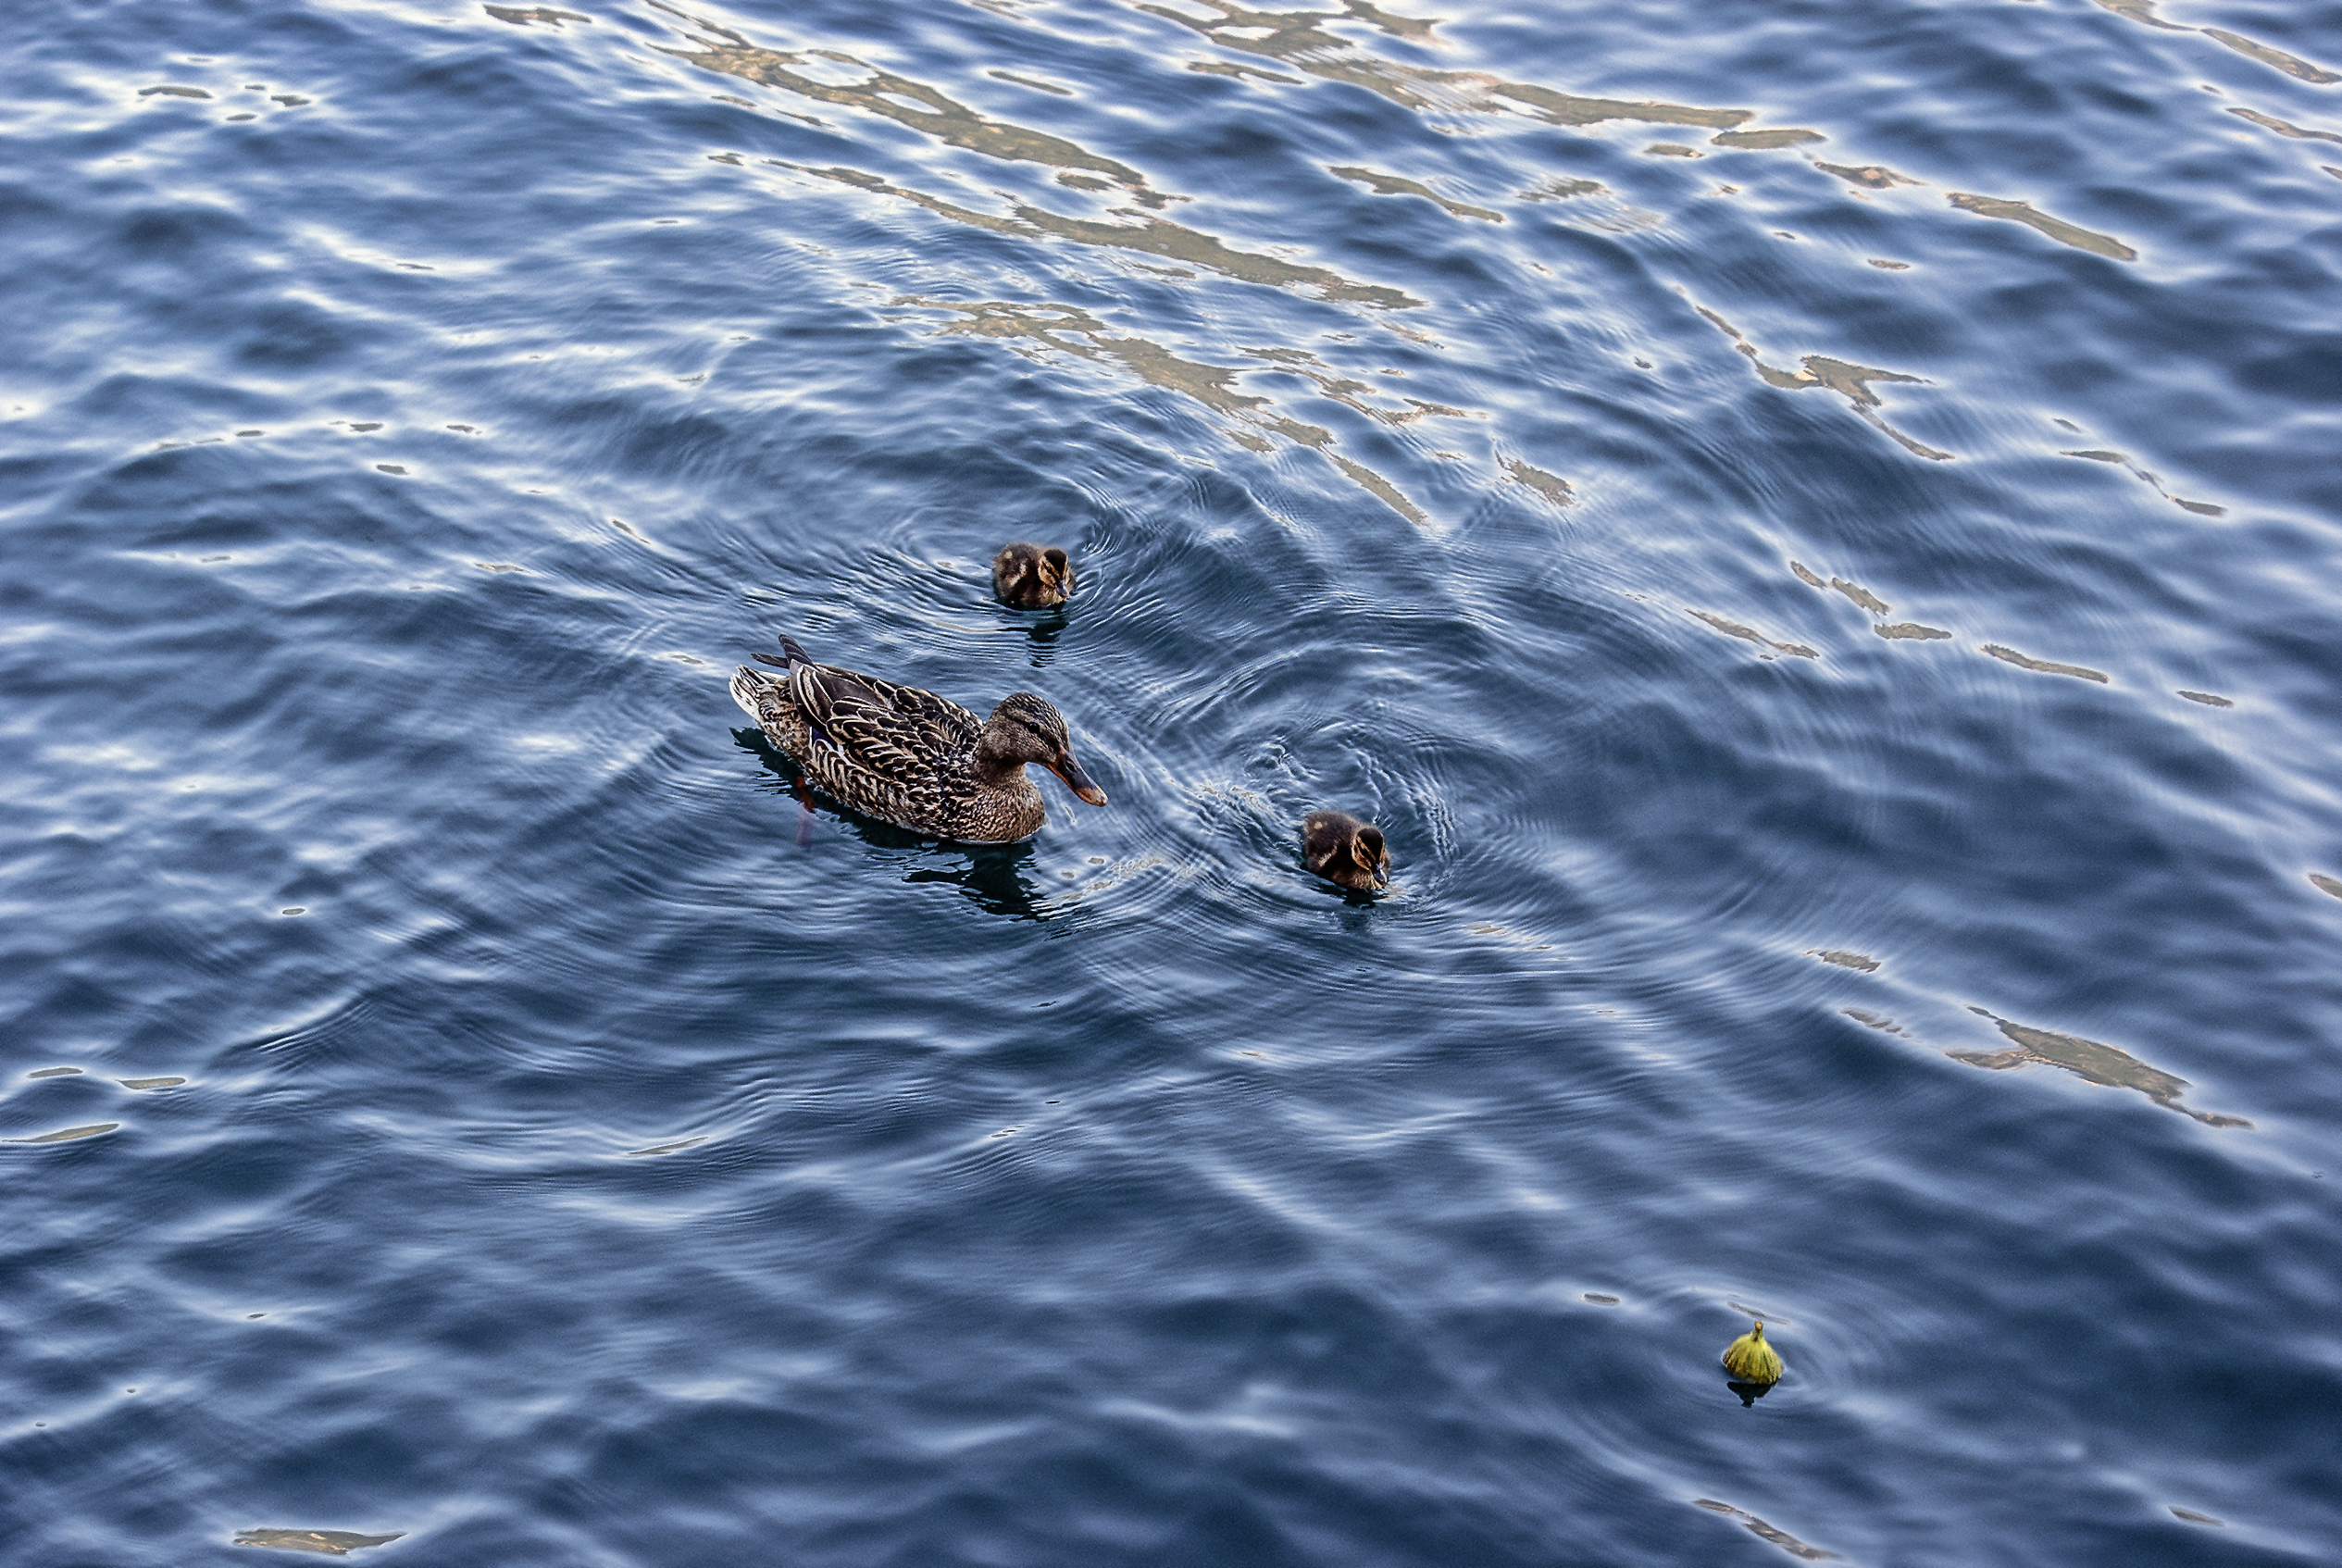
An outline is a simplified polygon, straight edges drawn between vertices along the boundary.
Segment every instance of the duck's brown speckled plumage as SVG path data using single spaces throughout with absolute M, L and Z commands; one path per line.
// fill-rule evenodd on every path
M 1310 871 L 1352 891 L 1370 892 L 1389 884 L 1389 859 L 1384 836 L 1378 828 L 1342 812 L 1327 810 L 1312 813 L 1302 823 L 1304 862 Z
M 1066 552 L 1062 548 L 1018 541 L 1003 547 L 995 555 L 991 568 L 996 597 L 1003 603 L 1018 609 L 1046 608 L 1065 604 L 1074 590 L 1075 575 Z
M 741 666 L 730 682 L 735 701 L 823 792 L 854 810 L 922 834 L 969 841 L 1012 841 L 1031 836 L 1046 820 L 1042 796 L 1024 770 L 1028 761 L 1048 766 L 1093 805 L 1106 800 L 1073 758 L 1062 715 L 1049 703 L 1026 691 L 1005 697 L 988 720 L 932 692 L 811 661 L 799 645 L 783 635 L 784 659 L 756 654 L 755 658 L 786 670 L 785 675 Z

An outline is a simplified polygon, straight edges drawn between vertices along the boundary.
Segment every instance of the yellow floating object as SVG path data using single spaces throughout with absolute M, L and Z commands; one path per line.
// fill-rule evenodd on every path
M 1750 1331 L 1733 1341 L 1723 1353 L 1723 1366 L 1734 1380 L 1750 1384 L 1770 1386 L 1783 1375 L 1784 1366 L 1780 1357 L 1765 1340 L 1763 1323 L 1758 1320 Z

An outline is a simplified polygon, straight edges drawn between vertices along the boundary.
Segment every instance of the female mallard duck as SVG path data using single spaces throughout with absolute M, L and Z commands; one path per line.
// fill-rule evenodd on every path
M 1015 692 L 999 703 L 988 721 L 931 692 L 814 662 L 793 639 L 782 634 L 785 659 L 756 653 L 758 661 L 787 670 L 784 677 L 741 666 L 731 680 L 731 694 L 778 748 L 797 764 L 816 787 L 853 810 L 921 834 L 974 842 L 1006 842 L 1031 837 L 1046 820 L 1043 797 L 1023 770 L 1028 762 L 1046 766 L 1089 804 L 1104 805 L 1107 798 L 1073 758 L 1064 719 L 1053 704 L 1028 692 Z
M 1389 885 L 1390 861 L 1381 829 L 1339 811 L 1321 811 L 1311 814 L 1302 824 L 1304 862 L 1310 871 L 1347 889 L 1366 893 Z
M 1075 577 L 1065 550 L 1020 541 L 1008 544 L 998 552 L 991 566 L 996 597 L 1003 604 L 1017 609 L 1039 609 L 1065 604 L 1074 589 Z

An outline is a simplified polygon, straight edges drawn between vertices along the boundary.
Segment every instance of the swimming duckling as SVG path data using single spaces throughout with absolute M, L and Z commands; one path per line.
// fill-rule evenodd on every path
M 1046 821 L 1043 797 L 1024 771 L 1028 762 L 1047 767 L 1086 803 L 1102 806 L 1108 800 L 1074 758 L 1064 717 L 1053 704 L 1027 691 L 1003 698 L 987 720 L 934 693 L 812 661 L 796 641 L 782 634 L 783 659 L 758 653 L 756 660 L 786 670 L 785 677 L 741 666 L 731 679 L 731 693 L 776 747 L 794 761 L 816 788 L 856 811 L 921 834 L 971 842 L 1011 842 L 1032 836 Z
M 1759 1319 L 1750 1332 L 1734 1340 L 1723 1353 L 1722 1363 L 1729 1376 L 1737 1382 L 1761 1388 L 1768 1388 L 1782 1377 L 1784 1366 L 1780 1357 L 1764 1339 L 1763 1325 Z
M 1304 863 L 1310 871 L 1351 890 L 1368 892 L 1389 885 L 1389 858 L 1382 830 L 1345 813 L 1327 810 L 1312 813 L 1302 824 Z
M 992 575 L 996 597 L 1004 604 L 1020 609 L 1046 608 L 1065 604 L 1073 591 L 1076 579 L 1066 551 L 1018 541 L 1002 548 L 992 561 Z

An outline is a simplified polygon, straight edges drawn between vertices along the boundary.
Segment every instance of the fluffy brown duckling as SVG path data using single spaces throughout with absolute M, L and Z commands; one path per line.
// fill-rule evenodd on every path
M 1343 812 L 1327 810 L 1312 813 L 1302 824 L 1304 863 L 1310 871 L 1348 890 L 1368 893 L 1389 885 L 1389 857 L 1382 830 Z
M 1065 550 L 1018 541 L 1003 547 L 993 559 L 992 573 L 995 596 L 1003 604 L 1016 609 L 1040 609 L 1064 604 L 1073 591 L 1076 579 Z

